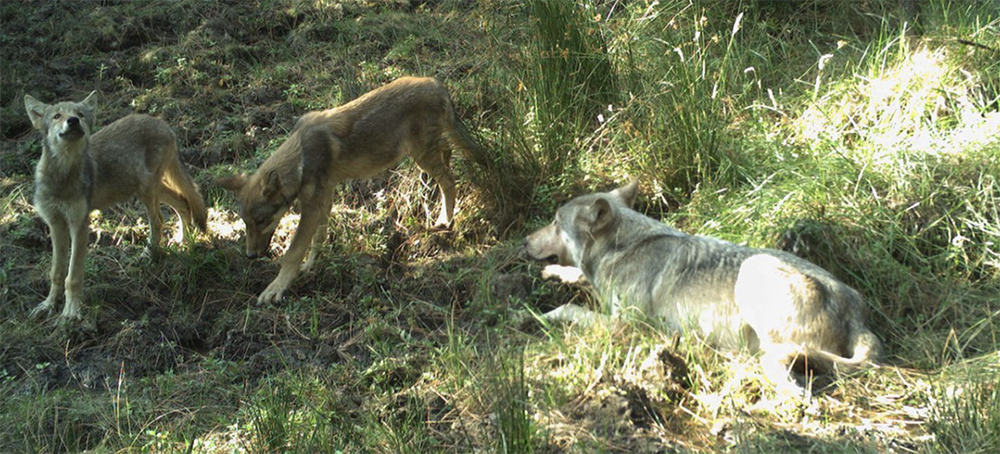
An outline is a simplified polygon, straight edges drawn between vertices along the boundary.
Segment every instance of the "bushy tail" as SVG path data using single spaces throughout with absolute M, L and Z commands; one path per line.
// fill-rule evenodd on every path
M 455 113 L 453 101 L 448 97 L 448 110 L 450 114 L 449 121 L 451 125 L 450 131 L 448 131 L 448 139 L 452 146 L 458 149 L 468 158 L 477 164 L 481 169 L 486 170 L 491 169 L 494 164 L 493 159 L 472 135 L 468 129 Z
M 881 352 L 881 340 L 866 327 L 855 327 L 851 344 L 853 352 L 850 358 L 845 357 L 823 350 L 816 350 L 809 353 L 808 357 L 809 366 L 815 369 L 826 372 L 850 372 L 872 364 L 876 362 Z
M 190 215 L 191 219 L 185 219 L 185 221 L 190 222 L 202 232 L 207 232 L 207 209 L 202 196 L 194 182 L 188 174 L 179 160 L 175 158 L 168 165 L 164 175 L 165 181 L 169 189 L 173 191 L 176 198 L 186 205 L 187 211 Z

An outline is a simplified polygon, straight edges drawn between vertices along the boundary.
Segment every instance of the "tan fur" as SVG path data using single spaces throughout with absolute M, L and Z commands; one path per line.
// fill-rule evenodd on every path
M 405 153 L 436 181 L 441 191 L 442 205 L 436 226 L 447 228 L 451 224 L 455 206 L 456 184 L 449 162 L 453 147 L 474 154 L 477 147 L 468 137 L 457 120 L 447 91 L 442 84 L 431 78 L 401 78 L 336 108 L 308 113 L 301 118 L 287 140 L 251 176 L 234 176 L 221 179 L 216 182 L 236 195 L 247 231 L 246 254 L 251 258 L 264 255 L 269 248 L 271 237 L 278 223 L 294 201 L 298 200 L 301 217 L 290 246 L 282 259 L 279 274 L 259 296 L 258 303 L 278 301 L 300 271 L 300 265 L 312 243 L 312 251 L 302 270 L 311 266 L 326 235 L 327 219 L 332 203 L 332 192 L 336 184 L 345 180 L 370 177 L 396 164 Z
M 34 127 L 43 134 L 43 153 L 36 167 L 34 203 L 36 210 L 49 226 L 53 249 L 50 290 L 46 299 L 31 311 L 32 316 L 51 313 L 60 294 L 65 292 L 66 302 L 61 317 L 65 320 L 78 318 L 82 298 L 83 264 L 87 249 L 90 211 L 108 208 L 132 197 L 138 197 L 146 207 L 151 229 L 145 254 L 154 254 L 162 235 L 161 202 L 170 205 L 185 223 L 206 231 L 207 212 L 201 195 L 179 161 L 175 135 L 166 122 L 146 115 L 129 115 L 91 135 L 96 111 L 96 94 L 92 93 L 81 102 L 62 102 L 49 106 L 28 95 L 24 98 L 26 110 Z M 185 235 L 184 226 L 179 226 L 181 238 Z
M 866 326 L 862 296 L 827 271 L 797 256 L 778 250 L 745 247 L 714 238 L 686 234 L 630 209 L 638 191 L 636 182 L 613 191 L 576 197 L 558 209 L 554 222 L 526 237 L 525 249 L 536 260 L 555 259 L 559 265 L 548 265 L 542 274 L 569 282 L 590 282 L 602 302 L 610 306 L 612 317 L 634 315 L 653 320 L 666 329 L 696 332 L 718 347 L 735 348 L 744 345 L 762 353 L 761 364 L 767 377 L 783 391 L 804 392 L 788 371 L 795 364 L 820 373 L 847 370 L 867 366 L 878 357 L 881 342 Z M 605 316 L 569 303 L 543 315 L 546 320 L 594 323 Z

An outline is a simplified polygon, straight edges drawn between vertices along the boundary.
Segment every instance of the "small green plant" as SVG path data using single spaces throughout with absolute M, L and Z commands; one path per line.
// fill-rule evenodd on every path
M 520 348 L 515 347 L 515 351 L 496 351 L 489 358 L 483 391 L 491 403 L 491 413 L 494 417 L 492 439 L 494 452 L 501 454 L 528 454 L 544 448 L 544 438 L 531 416 L 528 386 L 525 376 L 525 352 Z
M 934 435 L 934 447 L 938 452 L 993 453 L 1000 445 L 1000 386 L 996 379 L 998 372 L 995 365 L 976 366 L 955 379 L 950 379 L 942 376 L 929 395 L 930 414 L 928 420 L 929 431 Z
M 248 453 L 266 453 L 285 452 L 291 447 L 296 431 L 293 423 L 293 419 L 296 400 L 291 388 L 280 380 L 269 381 L 265 382 L 246 405 L 244 410 L 249 426 L 249 437 L 245 441 Z

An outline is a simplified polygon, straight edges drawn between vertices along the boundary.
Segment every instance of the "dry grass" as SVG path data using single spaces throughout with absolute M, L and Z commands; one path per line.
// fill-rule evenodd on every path
M 0 2 L 0 136 L 0 397 L 0 451 L 23 452 L 789 452 L 991 452 L 1000 439 L 997 393 L 1000 238 L 1000 141 L 997 2 L 925 2 L 919 18 L 920 36 L 905 27 L 895 2 L 679 2 L 406 1 L 394 2 L 266 0 L 228 5 L 185 2 L 101 2 L 72 10 L 55 1 Z M 714 349 L 693 335 L 677 336 L 634 322 L 586 328 L 545 325 L 529 316 L 567 302 L 597 305 L 586 290 L 542 281 L 519 251 L 520 239 L 569 196 L 638 177 L 643 185 L 638 208 L 681 229 L 757 246 L 787 248 L 828 269 L 867 296 L 870 323 L 889 348 L 883 365 L 817 387 L 811 400 L 776 399 L 751 354 Z M 461 117 L 493 160 L 488 164 L 457 155 L 460 199 L 453 232 L 429 230 L 438 189 L 412 164 L 339 188 L 327 244 L 315 270 L 298 277 L 285 303 L 269 308 L 250 303 L 276 273 L 277 263 L 243 258 L 242 229 L 229 195 L 209 183 L 222 174 L 252 170 L 282 142 L 303 111 L 337 105 L 400 75 L 434 75 L 447 82 Z M 102 123 L 136 110 L 162 115 L 178 132 L 183 157 L 211 206 L 211 232 L 190 245 L 171 244 L 155 263 L 138 258 L 147 232 L 137 203 L 95 216 L 86 287 L 90 330 L 25 319 L 43 295 L 49 255 L 47 233 L 30 206 L 32 168 L 41 148 L 20 105 L 24 92 L 45 100 L 80 97 L 94 88 L 102 92 Z M 275 235 L 274 256 L 283 253 L 298 217 L 293 212 Z

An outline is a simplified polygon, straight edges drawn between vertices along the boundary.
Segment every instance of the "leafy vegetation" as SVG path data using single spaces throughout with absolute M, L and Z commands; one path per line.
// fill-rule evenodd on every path
M 1000 441 L 997 382 L 1000 346 L 1000 5 L 997 1 L 679 0 L 652 1 L 542 0 L 257 0 L 244 2 L 0 1 L 0 376 L 0 452 L 501 452 L 995 452 Z M 678 337 L 635 322 L 585 328 L 546 325 L 532 316 L 566 302 L 595 304 L 586 290 L 541 281 L 538 266 L 520 255 L 520 241 L 570 196 L 632 180 L 641 179 L 640 210 L 687 231 L 757 246 L 787 249 L 826 268 L 867 296 L 870 324 L 888 346 L 883 366 L 836 380 L 808 401 L 775 400 L 749 353 L 716 351 L 692 334 Z M 330 220 L 329 242 L 314 270 L 299 277 L 281 306 L 258 306 L 252 301 L 278 271 L 274 261 L 248 261 L 242 254 L 242 228 L 231 197 L 211 182 L 221 175 L 251 171 L 283 141 L 299 114 L 337 105 L 402 75 L 434 75 L 449 85 L 460 116 L 492 159 L 454 158 L 461 186 L 456 226 L 450 233 L 430 230 L 435 189 L 410 161 L 374 179 L 344 184 Z M 93 89 L 101 93 L 100 121 L 104 124 L 135 111 L 157 114 L 176 128 L 183 157 L 211 207 L 210 232 L 191 244 L 172 244 L 152 263 L 140 257 L 147 230 L 139 204 L 127 204 L 94 216 L 85 290 L 90 328 L 27 320 L 27 312 L 43 298 L 50 255 L 47 231 L 30 206 L 33 168 L 41 149 L 21 103 L 26 92 L 45 101 L 82 98 Z M 275 253 L 284 251 L 297 218 L 285 218 L 275 237 Z

